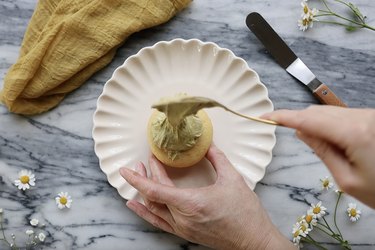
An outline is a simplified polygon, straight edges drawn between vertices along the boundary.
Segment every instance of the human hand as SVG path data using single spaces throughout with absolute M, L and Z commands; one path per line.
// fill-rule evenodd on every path
M 299 111 L 281 110 L 264 115 L 263 118 L 273 120 L 285 126 L 296 129 L 298 137 L 313 149 L 330 170 L 338 185 L 345 192 L 355 197 L 375 209 L 375 187 L 374 183 L 375 175 L 375 110 L 371 109 L 353 109 L 330 106 L 312 106 L 304 110 Z
M 215 249 L 284 249 L 293 248 L 292 244 L 284 237 L 280 233 L 272 223 L 256 195 L 246 184 L 243 178 L 234 168 L 221 151 L 212 145 L 206 156 L 216 170 L 217 179 L 214 184 L 206 187 L 181 189 L 176 187 L 166 173 L 164 167 L 154 156 L 150 157 L 149 162 L 152 178 L 147 178 L 146 169 L 142 163 L 137 164 L 137 172 L 122 167 L 120 173 L 126 180 L 140 192 L 144 199 L 145 205 L 133 200 L 127 201 L 127 206 L 138 215 L 158 228 L 186 239 Z

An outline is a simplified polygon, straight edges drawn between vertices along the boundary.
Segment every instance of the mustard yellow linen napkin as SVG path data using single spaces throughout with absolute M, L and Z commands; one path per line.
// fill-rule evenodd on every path
M 112 59 L 117 49 L 130 34 L 165 22 L 189 4 L 191 0 L 49 0 L 47 1 L 39 1 L 25 34 L 18 60 L 9 70 L 4 80 L 4 86 L 0 94 L 0 99 L 8 108 L 11 112 L 28 115 L 38 114 L 54 107 L 70 92 L 82 85 L 91 75 L 109 63 Z

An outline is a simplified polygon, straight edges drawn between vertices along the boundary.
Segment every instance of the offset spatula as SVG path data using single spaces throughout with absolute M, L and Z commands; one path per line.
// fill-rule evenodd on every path
M 248 27 L 257 37 L 263 44 L 279 65 L 285 69 L 290 74 L 309 88 L 322 104 L 346 107 L 346 104 L 335 95 L 328 86 L 318 80 L 316 76 L 311 71 L 294 53 L 278 35 L 259 13 L 253 12 L 248 15 L 246 19 L 246 24 Z

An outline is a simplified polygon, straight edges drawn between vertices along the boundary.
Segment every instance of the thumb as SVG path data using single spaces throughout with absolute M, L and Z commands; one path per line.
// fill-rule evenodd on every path
M 154 177 L 162 184 L 170 186 L 174 186 L 174 184 L 172 180 L 169 177 L 167 173 L 163 164 L 153 155 L 152 154 L 149 158 L 149 164 L 152 176 Z
M 214 168 L 217 174 L 218 178 L 219 179 L 230 176 L 233 176 L 234 173 L 238 173 L 231 163 L 227 158 L 223 152 L 213 144 L 212 144 L 209 149 L 206 155 L 206 157 L 210 162 Z

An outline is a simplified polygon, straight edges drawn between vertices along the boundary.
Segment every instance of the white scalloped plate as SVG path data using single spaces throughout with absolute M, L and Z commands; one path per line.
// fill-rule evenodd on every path
M 93 136 L 95 143 L 95 151 L 100 161 L 100 167 L 107 176 L 109 183 L 116 188 L 122 197 L 126 199 L 138 198 L 137 191 L 128 184 L 119 174 L 119 168 L 124 166 L 133 168 L 138 160 L 147 164 L 147 160 L 150 153 L 146 137 L 146 128 L 149 117 L 152 111 L 150 105 L 164 96 L 170 96 L 180 92 L 184 92 L 191 95 L 206 96 L 214 99 L 241 113 L 256 116 L 273 110 L 273 105 L 269 99 L 266 88 L 260 81 L 256 72 L 249 68 L 246 62 L 233 54 L 230 50 L 221 48 L 213 43 L 205 43 L 195 39 L 189 40 L 176 39 L 168 42 L 158 42 L 154 46 L 141 49 L 137 54 L 130 57 L 119 67 L 115 71 L 104 87 L 103 92 L 98 99 L 96 111 L 93 118 L 94 123 Z M 256 183 L 264 177 L 266 167 L 272 159 L 272 150 L 275 144 L 275 127 L 246 120 L 235 116 L 221 109 L 206 109 L 212 121 L 214 130 L 213 142 L 224 151 L 231 162 L 244 177 L 250 188 L 254 188 Z M 177 186 L 184 187 L 195 187 L 208 185 L 213 183 L 215 179 L 215 173 L 208 161 L 204 159 L 192 168 L 178 169 L 167 168 L 168 173 Z

